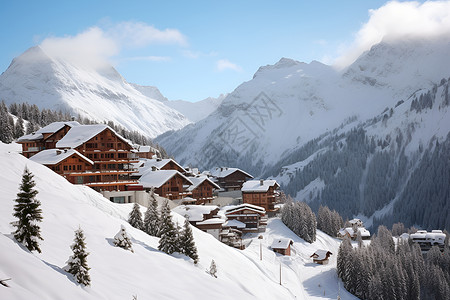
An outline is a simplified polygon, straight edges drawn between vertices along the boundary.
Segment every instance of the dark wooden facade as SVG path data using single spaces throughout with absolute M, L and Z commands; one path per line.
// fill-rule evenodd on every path
M 187 192 L 184 191 L 183 187 L 185 180 L 180 174 L 176 174 L 176 175 L 172 177 L 159 187 L 155 189 L 155 192 L 161 196 L 162 197 L 169 198 L 167 199 L 174 200 L 181 199 L 187 195 Z
M 196 187 L 192 189 L 191 193 L 192 193 L 191 197 L 196 200 L 196 204 L 202 204 L 211 203 L 214 198 L 213 195 L 213 190 L 217 188 L 215 185 L 208 180 L 204 180 L 203 182 Z
M 230 220 L 235 219 L 247 225 L 242 231 L 245 232 L 255 232 L 264 231 L 261 225 L 267 225 L 267 222 L 264 209 L 263 208 L 259 209 L 243 204 L 235 208 L 230 209 L 225 212 L 225 216 Z
M 275 206 L 276 200 L 275 189 L 279 186 L 278 185 L 269 187 L 268 192 L 262 191 L 264 192 L 247 192 L 243 191 L 242 194 L 243 203 L 247 203 L 258 206 L 264 207 L 267 212 L 275 211 Z
M 237 170 L 225 177 L 221 177 L 217 178 L 217 181 L 218 185 L 226 191 L 240 190 L 241 189 L 244 182 L 252 178 L 240 170 L 238 168 Z

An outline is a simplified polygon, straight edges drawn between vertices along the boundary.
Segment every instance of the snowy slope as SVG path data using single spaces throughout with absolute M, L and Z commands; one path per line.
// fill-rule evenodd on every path
M 145 95 L 134 87 L 130 84 L 110 65 L 99 66 L 95 68 L 53 58 L 46 54 L 40 47 L 36 46 L 28 50 L 20 56 L 14 59 L 6 71 L 0 75 L 0 98 L 4 99 L 7 104 L 14 102 L 26 102 L 37 105 L 41 108 L 48 108 L 71 112 L 96 121 L 110 120 L 125 127 L 130 130 L 139 132 L 151 138 L 168 130 L 179 129 L 190 123 L 183 115 L 160 102 Z M 158 96 L 155 90 L 151 95 Z
M 274 65 L 261 67 L 250 81 L 243 83 L 227 96 L 217 110 L 204 120 L 174 133 L 163 135 L 156 140 L 184 164 L 191 164 L 206 168 L 222 165 L 238 166 L 256 175 L 263 173 L 265 166 L 275 163 L 284 152 L 302 145 L 350 120 L 357 122 L 364 121 L 382 112 L 385 107 L 390 107 L 400 100 L 405 100 L 414 92 L 423 88 L 429 88 L 435 83 L 448 76 L 450 62 L 446 57 L 450 50 L 450 43 L 446 41 L 405 41 L 394 43 L 383 42 L 362 55 L 356 62 L 340 73 L 330 67 L 315 61 L 307 64 L 284 58 Z
M 253 241 L 245 251 L 236 250 L 217 241 L 213 237 L 194 228 L 193 232 L 200 259 L 198 267 L 184 256 L 165 254 L 157 250 L 158 239 L 133 228 L 124 221 L 131 209 L 132 204 L 114 204 L 89 188 L 71 185 L 64 179 L 47 168 L 26 159 L 18 153 L 18 146 L 0 144 L 0 167 L 3 171 L 0 176 L 2 194 L 0 200 L 0 278 L 13 278 L 8 283 L 11 287 L 1 289 L 1 299 L 131 299 L 134 294 L 140 299 L 290 299 L 296 298 L 311 299 L 321 298 L 335 299 L 339 286 L 335 274 L 335 258 L 328 267 L 313 266 L 307 258 L 315 248 L 328 248 L 336 253 L 338 245 L 337 241 L 319 232 L 318 241 L 311 246 L 297 237 L 277 220 L 271 221 L 264 236 L 264 262 L 259 262 L 258 241 Z M 14 202 L 25 164 L 35 176 L 36 186 L 43 213 L 41 253 L 30 253 L 15 242 L 10 233 L 14 230 L 9 223 L 14 220 L 12 214 Z M 61 269 L 71 254 L 70 248 L 75 230 L 80 226 L 85 231 L 92 287 L 80 287 Z M 281 236 L 290 237 L 295 241 L 294 246 L 296 253 L 292 258 L 281 258 L 267 248 L 273 239 Z M 132 237 L 134 253 L 112 246 L 112 239 L 123 224 Z M 205 274 L 213 258 L 218 266 L 218 279 Z M 353 299 L 353 297 L 341 289 L 342 299 Z M 279 267 L 281 261 L 282 267 L 282 286 L 279 285 Z M 174 213 L 174 217 L 180 225 L 184 218 Z

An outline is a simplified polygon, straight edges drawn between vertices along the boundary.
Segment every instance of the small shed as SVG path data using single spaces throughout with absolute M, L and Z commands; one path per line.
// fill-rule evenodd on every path
M 321 250 L 319 249 L 313 254 L 309 257 L 313 258 L 313 262 L 315 263 L 325 265 L 323 264 L 328 264 L 330 255 L 332 255 L 333 254 L 329 251 L 325 250 Z
M 293 241 L 291 239 L 281 238 L 279 239 L 275 239 L 272 244 L 271 247 L 272 248 L 274 252 L 284 255 L 286 255 L 290 256 L 291 254 L 291 245 L 293 245 Z

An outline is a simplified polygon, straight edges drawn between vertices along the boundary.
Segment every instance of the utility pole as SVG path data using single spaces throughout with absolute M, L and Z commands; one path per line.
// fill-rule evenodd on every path
M 282 285 L 282 271 L 281 260 L 280 262 L 280 283 L 278 284 Z
M 263 236 L 261 235 L 257 238 L 260 239 L 260 259 L 262 262 L 262 242 Z

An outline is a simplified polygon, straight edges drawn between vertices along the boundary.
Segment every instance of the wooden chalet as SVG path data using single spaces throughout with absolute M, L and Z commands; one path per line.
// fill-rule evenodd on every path
M 329 251 L 325 250 L 317 250 L 315 253 L 310 256 L 310 258 L 313 258 L 313 262 L 319 264 L 323 265 L 328 264 L 329 260 L 329 257 L 333 254 Z
M 186 171 L 186 170 L 174 160 L 172 159 L 165 159 L 158 158 L 154 159 L 148 159 L 145 161 L 145 165 L 150 168 L 155 168 L 159 170 L 175 170 L 185 175 Z
M 129 177 L 135 171 L 131 165 L 137 161 L 132 152 L 132 145 L 108 126 L 103 124 L 95 125 L 84 125 L 71 128 L 63 138 L 56 143 L 56 148 L 63 149 L 74 149 L 95 163 L 91 171 L 85 171 L 73 170 L 66 176 L 75 177 L 76 183 L 86 185 L 98 190 L 125 190 L 128 185 L 136 184 L 137 182 Z
M 42 128 L 31 134 L 25 135 L 19 138 L 17 141 L 17 143 L 22 145 L 22 153 L 25 157 L 29 158 L 39 152 L 43 150 L 52 149 L 56 148 L 56 143 L 64 137 L 71 128 L 81 125 L 75 121 L 71 121 L 69 122 L 55 122 L 48 125 Z
M 272 243 L 271 247 L 273 251 L 282 255 L 290 256 L 291 254 L 291 246 L 293 245 L 293 241 L 291 239 L 283 238 L 278 238 L 280 239 L 275 239 Z
M 149 190 L 154 189 L 155 193 L 159 194 L 159 196 L 167 198 L 173 200 L 181 199 L 188 195 L 188 193 L 185 189 L 185 185 L 188 186 L 193 184 L 189 179 L 179 172 L 175 170 L 157 170 L 147 172 L 140 177 L 139 181 L 139 185 L 143 186 L 144 190 Z
M 265 227 L 267 224 L 267 220 L 265 208 L 249 204 L 242 204 L 229 209 L 224 213 L 228 220 L 236 220 L 241 222 L 245 224 L 245 228 L 242 228 L 242 232 L 258 232 L 265 231 Z
M 217 184 L 225 191 L 240 190 L 242 187 L 245 181 L 253 178 L 253 176 L 240 169 L 236 168 L 220 167 L 222 168 L 215 168 L 212 172 L 211 170 L 211 175 L 214 179 Z
M 221 235 L 222 229 L 222 225 L 226 222 L 217 215 L 219 211 L 218 206 L 210 205 L 181 205 L 174 208 L 173 211 L 187 218 L 190 224 L 205 232 L 209 233 L 219 240 Z
M 191 198 L 196 199 L 196 204 L 200 204 L 211 203 L 214 198 L 213 196 L 213 192 L 215 189 L 219 189 L 221 188 L 206 176 L 201 177 L 188 177 L 193 184 L 189 186 L 188 190 L 191 194 Z
M 154 156 L 159 154 L 159 151 L 156 149 L 150 146 L 138 146 L 136 150 L 135 151 L 136 155 L 140 158 L 149 159 L 153 159 L 154 157 Z
M 275 211 L 276 196 L 275 191 L 279 188 L 279 184 L 274 180 L 251 180 L 244 183 L 241 190 L 242 194 L 243 203 L 247 203 L 263 207 L 267 212 L 271 212 Z
M 347 237 L 348 238 L 355 240 L 357 237 L 358 232 L 360 232 L 362 239 L 367 240 L 365 239 L 370 239 L 371 235 L 369 231 L 363 227 L 348 227 L 346 228 L 342 228 L 338 231 L 337 236 L 338 238 L 343 239 Z
M 30 157 L 30 160 L 40 163 L 46 166 L 58 174 L 64 177 L 73 184 L 78 184 L 79 177 L 77 173 L 91 171 L 95 163 L 77 151 L 73 149 L 67 149 L 63 150 L 57 149 L 47 149 L 49 150 L 44 150 Z

